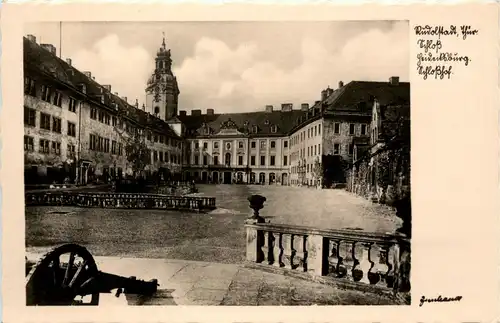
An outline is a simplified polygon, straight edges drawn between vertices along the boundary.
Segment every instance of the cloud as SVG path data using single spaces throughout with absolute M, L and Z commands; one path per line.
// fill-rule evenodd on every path
M 297 106 L 301 103 L 311 103 L 319 99 L 321 90 L 329 86 L 335 88 L 339 81 L 364 80 L 385 81 L 391 76 L 400 76 L 403 81 L 408 80 L 409 68 L 409 36 L 407 23 L 396 23 L 390 28 L 369 28 L 359 31 L 340 27 L 330 31 L 323 29 L 317 32 L 289 33 L 280 38 L 282 33 L 274 33 L 247 35 L 246 40 L 238 42 L 237 33 L 232 36 L 233 42 L 225 41 L 224 35 L 195 38 L 194 50 L 185 53 L 184 57 L 178 56 L 182 50 L 173 48 L 174 70 L 180 88 L 179 110 L 214 108 L 217 112 L 262 111 L 265 105 L 272 104 L 278 107 L 281 103 L 290 102 Z M 91 71 L 100 84 L 112 84 L 112 90 L 134 102 L 137 97 L 141 105 L 145 100 L 144 90 L 147 80 L 153 71 L 157 45 L 155 49 L 140 42 L 131 42 L 130 46 L 125 46 L 116 34 L 108 34 L 93 44 L 90 49 L 77 51 L 73 56 L 74 65 L 82 71 Z M 192 46 L 188 41 L 177 40 L 176 46 Z
M 409 71 L 409 46 L 407 25 L 403 25 L 385 32 L 378 29 L 371 29 L 359 34 L 337 50 L 327 50 L 326 41 L 335 41 L 335 38 L 319 40 L 307 37 L 301 40 L 301 63 L 287 69 L 280 68 L 277 62 L 260 57 L 257 43 L 245 43 L 232 50 L 220 40 L 203 38 L 196 45 L 194 53 L 183 61 L 175 70 L 179 83 L 181 93 L 179 101 L 181 110 L 213 108 L 220 112 L 255 111 L 262 110 L 266 104 L 273 104 L 278 107 L 280 103 L 290 102 L 297 105 L 303 102 L 312 103 L 320 97 L 320 91 L 329 85 L 334 88 L 339 81 L 364 80 L 383 81 L 392 76 L 400 76 L 402 80 L 407 80 Z M 276 50 L 281 50 L 278 42 Z
M 95 43 L 90 50 L 81 50 L 75 53 L 72 58 L 74 66 L 83 71 L 90 71 L 97 81 L 101 84 L 112 84 L 112 92 L 117 92 L 121 96 L 127 96 L 128 102 L 133 103 L 137 97 L 140 103 L 145 101 L 144 89 L 150 72 L 149 69 L 154 67 L 154 56 L 141 46 L 126 47 L 121 44 L 118 36 L 114 34 L 109 34 Z

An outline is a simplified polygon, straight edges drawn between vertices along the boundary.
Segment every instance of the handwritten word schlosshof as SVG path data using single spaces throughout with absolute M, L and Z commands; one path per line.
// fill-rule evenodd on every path
M 417 39 L 418 52 L 416 57 L 417 59 L 417 73 L 425 80 L 432 78 L 441 80 L 445 79 L 450 79 L 455 72 L 455 68 L 458 66 L 468 67 L 471 61 L 469 56 L 454 52 L 446 49 L 446 41 L 451 37 L 455 37 L 465 41 L 471 37 L 478 35 L 479 31 L 468 25 L 459 26 L 451 25 L 447 27 L 441 26 L 433 26 L 427 25 L 423 26 L 417 25 L 414 29 Z

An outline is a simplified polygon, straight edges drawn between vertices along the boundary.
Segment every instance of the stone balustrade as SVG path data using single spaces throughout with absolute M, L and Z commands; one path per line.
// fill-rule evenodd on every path
M 351 287 L 357 287 L 363 290 L 372 288 L 407 293 L 410 289 L 409 277 L 410 271 L 410 241 L 400 236 L 347 230 L 325 230 L 307 227 L 280 224 L 262 223 L 255 221 L 246 222 L 247 243 L 246 258 L 249 263 L 276 268 L 282 271 L 294 272 L 307 277 L 317 279 L 329 280 L 333 283 Z
M 30 192 L 25 194 L 25 202 L 26 206 L 38 206 L 43 205 L 62 206 L 97 207 L 104 208 L 120 208 L 143 209 L 168 209 L 173 210 L 206 211 L 211 210 L 216 208 L 216 201 L 215 197 L 185 196 L 172 196 L 156 194 L 136 193 L 104 193 L 60 192 Z

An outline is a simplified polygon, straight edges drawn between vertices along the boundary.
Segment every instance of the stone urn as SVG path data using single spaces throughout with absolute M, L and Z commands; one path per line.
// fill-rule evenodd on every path
M 250 220 L 257 223 L 264 223 L 266 220 L 259 215 L 259 210 L 260 210 L 264 207 L 264 203 L 267 199 L 263 196 L 259 195 L 252 195 L 248 197 L 248 199 L 250 208 L 254 211 L 253 215 L 248 219 Z

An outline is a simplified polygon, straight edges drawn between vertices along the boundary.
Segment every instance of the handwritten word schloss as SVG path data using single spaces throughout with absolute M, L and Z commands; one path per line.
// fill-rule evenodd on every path
M 478 35 L 479 31 L 468 25 L 457 26 L 451 25 L 447 27 L 441 26 L 433 26 L 427 25 L 423 26 L 417 25 L 414 29 L 417 39 L 416 45 L 418 49 L 417 57 L 417 73 L 425 80 L 432 78 L 442 80 L 446 78 L 450 80 L 455 71 L 456 66 L 468 67 L 471 61 L 470 57 L 451 50 L 445 46 L 448 39 L 455 37 L 465 42 L 470 37 Z

